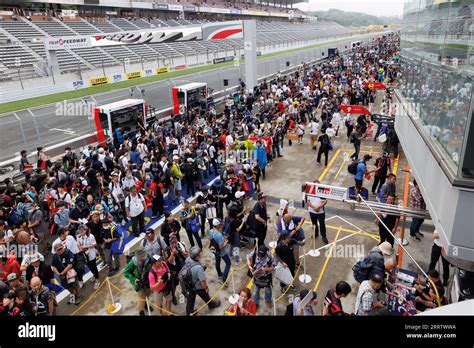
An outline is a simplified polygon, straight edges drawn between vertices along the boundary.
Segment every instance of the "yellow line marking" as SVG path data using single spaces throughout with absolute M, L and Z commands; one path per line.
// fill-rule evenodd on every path
M 354 152 L 354 148 L 341 148 L 340 147 L 341 151 L 348 152 Z M 368 153 L 373 150 L 368 151 L 370 150 L 361 150 L 358 152 L 363 153 Z
M 334 163 L 336 159 L 339 155 L 341 151 L 340 147 L 333 156 L 330 161 L 328 165 L 321 174 L 318 178 L 318 179 L 321 183 L 327 173 Z
M 349 155 L 346 151 L 346 156 L 345 154 L 343 162 L 339 168 L 339 169 L 334 178 L 334 181 L 338 177 L 343 167 L 347 161 L 349 157 Z
M 397 159 L 396 157 L 395 162 L 393 168 L 393 174 L 397 175 L 398 168 L 400 156 L 400 154 L 398 154 Z
M 326 225 L 326 228 L 332 229 L 339 230 L 343 232 L 349 233 L 358 234 L 370 237 L 375 237 L 379 238 L 379 235 L 366 232 L 362 231 L 363 230 L 359 231 L 350 229 L 342 228 L 342 226 L 337 227 L 337 226 L 330 225 Z M 305 224 L 311 224 L 311 222 L 309 221 L 305 221 Z
M 325 272 L 327 266 L 330 258 L 331 258 L 332 252 L 337 242 L 341 230 L 338 230 L 334 241 L 329 252 L 328 256 L 327 256 L 324 264 L 320 274 L 316 283 L 313 289 L 313 291 L 317 291 L 317 290 Z M 342 228 L 342 226 L 339 227 Z

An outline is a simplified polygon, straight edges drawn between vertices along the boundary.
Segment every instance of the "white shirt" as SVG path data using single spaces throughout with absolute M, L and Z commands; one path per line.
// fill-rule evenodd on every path
M 321 198 L 317 197 L 308 197 L 308 201 L 312 203 L 311 204 L 315 206 L 319 206 L 321 205 L 323 201 Z M 310 207 L 308 203 L 308 212 L 315 214 L 322 214 L 325 212 L 323 207 L 318 211 L 315 210 L 311 207 Z
M 311 121 L 310 127 L 311 129 L 310 134 L 315 135 L 317 135 L 319 130 L 319 123 L 313 120 L 314 121 Z
M 327 131 L 325 132 L 328 136 L 332 138 L 335 134 L 335 130 L 329 127 L 325 130 Z
M 144 207 L 145 201 L 143 195 L 139 194 L 138 193 L 135 197 L 129 196 L 125 199 L 125 207 L 129 209 L 130 215 L 131 217 L 135 217 L 139 215 L 144 211 Z
M 227 134 L 226 141 L 226 145 L 227 147 L 232 148 L 234 144 L 234 142 L 233 137 L 229 134 L 228 136 Z
M 89 261 L 94 261 L 97 255 L 97 251 L 95 247 L 96 243 L 96 240 L 93 234 L 88 235 L 90 236 L 85 235 L 83 236 L 78 235 L 77 240 L 78 245 L 83 246 L 95 246 L 86 250 L 85 253 L 87 256 Z
M 77 242 L 72 236 L 68 235 L 64 241 L 62 241 L 59 237 L 53 242 L 52 247 L 52 254 L 55 254 L 55 246 L 60 243 L 74 254 L 78 254 L 80 250 L 79 249 Z
M 122 155 L 124 156 L 121 156 L 120 161 L 123 168 L 128 168 L 128 164 L 129 162 L 126 156 Z

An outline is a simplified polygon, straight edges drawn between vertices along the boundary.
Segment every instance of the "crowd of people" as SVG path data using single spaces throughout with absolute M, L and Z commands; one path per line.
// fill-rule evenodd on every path
M 361 140 L 366 137 L 368 118 L 340 114 L 339 105 L 359 104 L 371 107 L 376 92 L 364 87 L 364 82 L 394 80 L 398 72 L 388 63 L 398 49 L 399 37 L 391 36 L 372 41 L 369 46 L 354 49 L 347 57 L 339 54 L 315 66 L 300 65 L 294 73 L 261 83 L 252 93 L 246 93 L 244 82 L 237 99 L 227 98 L 222 116 L 212 107 L 202 113 L 194 109 L 167 122 L 157 121 L 145 129 L 139 124 L 135 129 L 118 129 L 114 135 L 114 142 L 107 145 L 90 146 L 79 154 L 67 147 L 60 160 L 54 161 L 39 147 L 36 165 L 30 164 L 27 150 L 21 152 L 20 169 L 25 178 L 20 184 L 7 180 L 0 188 L 0 245 L 2 257 L 0 263 L 0 294 L 4 300 L 0 312 L 4 315 L 55 315 L 56 293 L 63 288 L 70 292 L 68 304 L 81 304 L 85 271 L 90 270 L 94 289 L 98 289 L 105 276 L 99 269 L 98 260 L 103 260 L 106 275 L 110 277 L 121 271 L 141 300 L 152 296 L 163 315 L 169 314 L 177 301 L 178 287 L 187 296 L 186 315 L 193 314 L 197 295 L 212 309 L 220 306 L 220 302 L 210 298 L 205 265 L 200 262 L 203 252 L 203 238 L 209 239 L 209 249 L 215 256 L 215 270 L 220 282 L 227 286 L 231 265 L 242 263 L 241 248 L 247 245 L 254 249 L 246 256 L 248 275 L 254 279 L 253 292 L 246 288 L 240 291 L 239 300 L 229 311 L 236 315 L 256 315 L 262 288 L 267 307 L 272 305 L 272 275 L 280 264 L 294 276 L 299 264 L 298 246 L 304 244 L 303 220 L 288 213 L 288 202 L 284 201 L 274 222 L 279 238 L 274 255 L 267 247 L 266 233 L 272 223 L 266 204 L 266 196 L 260 189 L 260 180 L 266 180 L 266 168 L 282 156 L 284 147 L 302 143 L 306 128 L 310 130 L 312 148 L 317 151 L 316 163 L 324 154 L 326 166 L 334 137 L 344 126 L 355 147 L 354 159 L 358 159 Z M 384 183 L 390 168 L 389 151 L 397 151 L 391 144 L 376 164 L 377 168 L 372 191 L 382 192 L 382 198 L 394 196 L 394 183 L 392 176 Z M 341 299 L 352 291 L 348 283 L 342 281 L 326 293 L 324 315 L 343 315 Z M 142 238 L 138 250 L 126 258 L 113 246 L 121 237 L 120 227 L 129 226 L 134 237 Z M 324 242 L 328 243 L 324 222 L 324 200 L 314 199 L 308 205 L 316 236 L 320 232 Z M 296 315 L 313 315 L 312 305 L 317 304 L 317 294 L 302 291 L 287 312 Z M 375 289 L 384 281 L 383 275 L 369 275 L 360 288 Z M 367 315 L 369 291 L 365 291 L 355 312 L 359 315 Z M 149 210 L 152 220 L 165 217 L 159 231 L 145 225 L 145 215 Z M 377 137 L 386 132 L 395 134 L 392 125 L 379 124 Z M 371 158 L 364 157 L 357 166 L 356 189 L 362 188 L 359 167 Z M 394 244 L 388 233 L 378 247 Z M 145 316 L 145 301 L 139 301 L 138 313 Z M 422 222 L 414 222 L 412 234 L 416 237 Z M 180 216 L 172 215 L 171 207 L 181 206 Z M 281 282 L 282 291 L 295 288 L 288 282 Z M 308 296 L 312 297 L 303 308 L 297 304 Z M 251 209 L 246 209 L 254 198 L 256 202 Z

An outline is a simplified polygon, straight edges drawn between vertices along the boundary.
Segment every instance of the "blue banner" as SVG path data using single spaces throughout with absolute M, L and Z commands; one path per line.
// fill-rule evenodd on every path
M 81 79 L 80 81 L 75 81 L 73 82 L 73 86 L 75 89 L 79 89 L 84 87 L 84 83 Z

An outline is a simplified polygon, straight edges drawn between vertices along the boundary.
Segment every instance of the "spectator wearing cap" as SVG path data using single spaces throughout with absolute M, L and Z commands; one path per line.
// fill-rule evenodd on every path
M 195 300 L 196 296 L 199 296 L 208 306 L 211 309 L 219 307 L 221 303 L 219 300 L 211 300 L 209 293 L 209 288 L 208 286 L 204 268 L 200 262 L 202 254 L 201 249 L 197 246 L 195 246 L 190 249 L 189 253 L 189 257 L 185 260 L 185 264 L 190 268 L 192 282 L 193 284 L 193 288 L 189 289 L 189 293 L 187 294 L 186 313 L 188 316 L 192 314 L 194 310 Z
M 86 220 L 90 218 L 90 213 L 91 213 L 87 207 L 87 203 L 82 195 L 76 199 L 76 203 L 75 207 L 71 210 L 69 214 L 70 234 L 74 236 L 76 231 L 80 224 L 83 224 Z M 94 234 L 94 229 L 93 232 Z
M 127 264 L 124 270 L 124 275 L 129 281 L 139 297 L 139 315 L 144 317 L 145 313 L 145 298 L 150 296 L 151 292 L 149 286 L 147 286 L 148 278 L 144 278 L 147 277 L 152 265 L 152 260 L 143 249 L 139 249 L 131 258 Z
M 94 236 L 86 225 L 80 225 L 78 229 L 78 233 L 77 242 L 79 248 L 82 253 L 86 263 L 94 277 L 94 290 L 98 289 L 100 285 L 99 273 L 96 262 L 97 252 L 96 248 L 97 244 L 96 240 Z
M 40 255 L 37 253 L 30 257 L 30 262 L 26 269 L 25 274 L 25 285 L 30 286 L 31 281 L 33 277 L 37 277 L 41 279 L 42 283 L 46 284 L 51 283 L 53 278 L 53 274 L 50 265 L 45 263 L 44 259 L 41 259 Z
M 292 276 L 295 277 L 296 262 L 294 252 L 294 246 L 290 242 L 291 238 L 290 235 L 290 231 L 284 230 L 280 233 L 279 240 L 275 249 L 276 259 L 281 262 L 282 265 L 290 270 Z M 282 289 L 282 292 L 285 292 L 286 288 L 290 284 L 286 284 L 280 281 L 280 285 Z M 291 288 L 294 289 L 294 285 L 291 285 Z
M 59 243 L 54 246 L 54 254 L 52 260 L 52 272 L 60 278 L 61 284 L 64 287 L 70 292 L 70 296 L 68 304 L 72 304 L 79 305 L 82 301 L 82 294 L 81 296 L 77 280 L 77 272 L 74 268 L 75 260 L 75 255 L 71 251 L 64 247 L 63 243 Z
M 2 256 L 0 260 L 0 270 L 1 280 L 2 280 L 6 281 L 9 274 L 14 273 L 19 277 L 20 277 L 22 272 L 21 273 L 20 265 L 17 259 L 14 255 L 8 255 L 4 252 L 2 252 Z
M 105 255 L 104 259 L 109 269 L 108 276 L 111 276 L 117 273 L 120 268 L 120 254 L 113 250 L 113 243 L 120 238 L 119 237 L 117 229 L 115 225 L 110 223 L 107 219 L 102 220 L 101 238 L 103 241 L 103 250 Z M 115 262 L 115 268 L 113 262 Z
M 267 162 L 267 153 L 264 146 L 263 147 L 262 142 L 261 140 L 257 140 L 255 150 L 255 157 L 257 161 L 259 167 L 262 174 L 263 179 L 265 179 Z
M 213 218 L 213 228 L 209 232 L 209 236 L 211 240 L 211 247 L 215 247 L 213 251 L 215 256 L 215 265 L 218 277 L 220 283 L 225 283 L 231 267 L 231 260 L 229 255 L 226 249 L 228 242 L 227 237 L 224 236 L 222 232 L 223 228 L 223 221 L 217 218 Z M 225 261 L 225 267 L 222 273 L 221 266 L 221 260 Z M 228 285 L 226 282 L 226 286 Z
M 70 212 L 68 208 L 66 208 L 65 204 L 63 201 L 59 201 L 55 204 L 58 209 L 56 213 L 54 215 L 54 223 L 56 223 L 57 224 L 59 228 L 64 228 L 69 227 L 69 222 L 70 224 L 69 218 L 69 214 Z
M 125 207 L 127 216 L 131 219 L 132 223 L 132 231 L 135 237 L 139 237 L 140 233 L 145 231 L 145 225 L 144 214 L 146 209 L 144 196 L 141 193 L 137 192 L 137 189 L 134 185 L 130 190 L 130 195 L 126 197 L 125 202 Z
M 355 195 L 358 200 L 358 196 L 362 189 L 364 176 L 373 172 L 374 171 L 368 171 L 367 168 L 367 162 L 373 158 L 369 154 L 365 154 L 367 155 L 364 155 L 363 160 L 358 163 L 357 165 L 356 172 L 354 176 L 355 184 Z
M 171 236 L 175 236 L 180 242 L 180 236 L 179 231 L 181 230 L 181 226 L 180 224 L 174 217 L 170 212 L 166 212 L 165 215 L 165 220 L 163 224 L 161 226 L 161 235 L 165 241 L 168 246 L 169 244 L 169 240 Z
M 296 316 L 314 316 L 315 314 L 313 308 L 314 305 L 317 305 L 318 301 L 317 300 L 317 294 L 316 292 L 305 289 L 300 292 L 295 298 L 293 302 L 293 315 Z M 306 296 L 311 296 L 311 298 L 309 302 L 303 307 L 302 308 L 301 303 Z M 307 294 L 311 293 L 311 295 Z
M 173 157 L 173 162 L 170 167 L 170 177 L 172 185 L 170 187 L 170 192 L 173 188 L 174 189 L 175 197 L 173 200 L 173 193 L 171 192 L 169 193 L 170 197 L 167 197 L 171 200 L 172 204 L 176 204 L 181 198 L 182 182 L 183 174 L 181 171 L 179 164 L 180 159 L 179 156 L 175 155 Z
M 81 289 L 83 285 L 82 279 L 85 272 L 85 260 L 78 246 L 76 239 L 69 234 L 69 228 L 58 228 L 58 238 L 53 242 L 52 247 L 52 253 L 55 254 L 56 246 L 60 244 L 64 246 L 70 252 L 74 255 L 75 259 L 75 271 L 77 272 L 78 284 Z
M 165 256 L 165 250 L 167 245 L 163 239 L 157 234 L 153 228 L 148 228 L 145 232 L 145 237 L 141 243 L 141 247 L 147 252 L 148 256 L 153 257 L 154 255 L 158 255 Z
M 267 231 L 267 224 L 269 217 L 267 211 L 266 200 L 266 196 L 262 191 L 258 195 L 258 201 L 255 205 L 253 209 L 253 214 L 254 212 L 256 222 L 256 226 L 254 226 L 257 239 L 258 239 L 258 246 L 264 245 Z
M 253 278 L 254 286 L 253 298 L 258 308 L 260 301 L 260 293 L 261 289 L 264 289 L 265 295 L 265 300 L 267 307 L 272 307 L 272 273 L 274 269 L 275 263 L 273 256 L 269 253 L 268 248 L 264 245 L 259 245 L 258 250 L 254 250 L 247 255 L 247 264 L 250 274 Z
M 155 296 L 155 301 L 157 305 L 161 308 L 163 308 L 167 311 L 166 316 L 171 312 L 172 289 L 170 269 L 161 254 L 156 254 L 151 258 L 152 266 L 148 275 L 149 279 L 150 289 Z M 163 315 L 162 309 L 159 309 L 159 314 Z
M 11 290 L 14 291 L 23 285 L 20 280 L 17 274 L 15 273 L 10 273 L 9 275 L 8 273 L 7 279 L 6 279 L 9 285 Z
M 184 265 L 186 259 L 189 255 L 184 244 L 184 243 L 178 241 L 176 237 L 172 236 L 170 239 L 170 244 L 165 250 L 165 259 L 169 268 L 171 273 L 172 291 L 172 301 L 174 305 L 177 305 L 177 301 L 175 296 L 175 292 L 176 288 L 179 283 L 178 275 L 180 271 Z
M 186 186 L 186 191 L 187 195 L 191 197 L 195 195 L 195 183 L 197 172 L 197 168 L 192 157 L 188 157 L 186 161 L 183 165 L 182 169 L 184 177 L 184 181 Z

